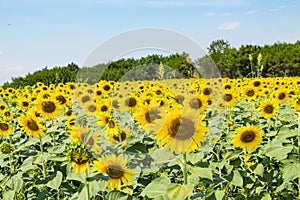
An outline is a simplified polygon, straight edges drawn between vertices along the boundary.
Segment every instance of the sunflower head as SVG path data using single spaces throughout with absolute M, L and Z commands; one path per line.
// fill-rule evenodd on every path
M 233 138 L 232 142 L 235 147 L 239 147 L 248 150 L 254 150 L 259 146 L 262 141 L 262 132 L 258 127 L 249 125 L 247 126 L 241 127 L 237 129 L 236 128 L 236 133 Z
M 127 182 L 132 182 L 134 173 L 132 169 L 131 169 L 126 166 L 127 162 L 128 161 L 121 156 L 123 155 L 117 155 L 119 156 L 113 155 L 107 155 L 94 162 L 95 170 L 103 174 L 106 174 L 109 178 L 108 185 L 110 189 L 121 189 L 122 184 L 126 186 L 130 184 Z
M 80 142 L 72 142 L 69 147 L 67 152 L 67 156 L 72 165 L 73 169 L 74 169 L 75 173 L 83 173 L 88 169 L 90 169 L 90 162 L 91 162 L 93 158 L 92 155 L 84 144 Z

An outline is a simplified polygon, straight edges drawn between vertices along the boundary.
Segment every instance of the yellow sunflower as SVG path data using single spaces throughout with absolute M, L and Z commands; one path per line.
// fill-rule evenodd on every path
M 21 115 L 18 119 L 18 123 L 19 121 L 20 126 L 22 126 L 22 130 L 27 134 L 31 136 L 36 137 L 40 136 L 44 134 L 44 130 L 45 128 L 41 123 L 39 119 L 31 112 L 29 112 L 25 115 Z
M 266 118 L 270 118 L 274 116 L 276 114 L 278 107 L 278 105 L 276 101 L 274 100 L 266 100 L 260 103 L 260 112 L 262 116 Z
M 246 125 L 248 126 L 241 127 L 236 129 L 236 133 L 233 138 L 232 141 L 232 142 L 235 147 L 239 147 L 243 149 L 250 150 L 254 150 L 259 146 L 262 141 L 262 132 L 258 127 L 254 126 Z
M 193 95 L 186 96 L 185 100 L 183 101 L 183 105 L 186 106 L 187 106 L 191 109 L 199 112 L 200 113 L 204 112 L 208 108 L 207 97 L 202 94 L 201 95 L 197 94 Z
M 152 132 L 156 132 L 155 133 L 161 129 L 166 119 L 166 115 L 167 111 L 157 103 L 156 102 L 152 102 L 149 104 L 143 105 L 145 104 L 140 105 L 138 110 L 133 114 L 134 119 L 136 120 L 136 124 L 137 124 L 142 128 L 148 133 Z
M 294 109 L 294 111 L 298 111 L 299 113 L 300 109 L 300 95 L 299 95 L 295 97 L 294 97 L 291 102 L 291 104 Z
M 114 143 L 115 142 L 122 142 L 128 138 L 129 136 L 129 131 L 125 129 L 120 129 L 119 133 L 117 134 L 119 135 L 110 135 L 106 136 L 106 139 L 109 140 L 109 141 Z
M 46 99 L 41 99 L 41 98 L 36 100 L 35 103 L 37 109 L 40 114 L 43 118 L 49 119 L 53 119 L 59 115 L 61 111 L 61 107 L 60 104 L 55 98 L 50 97 Z
M 5 121 L 0 121 L 0 136 L 6 136 L 10 135 L 13 131 L 12 126 L 10 125 L 11 124 Z
M 167 149 L 173 152 L 180 153 L 188 153 L 192 151 L 197 150 L 206 137 L 206 132 L 208 132 L 208 128 L 203 120 L 206 117 L 202 115 L 201 116 L 197 115 L 193 112 L 186 110 L 181 114 L 176 111 L 172 112 L 168 114 L 166 122 L 161 130 L 156 134 L 155 139 L 158 139 L 160 142 L 160 146 L 164 146 L 166 150 Z
M 237 93 L 232 89 L 233 90 L 229 90 L 227 89 L 222 95 L 222 101 L 226 108 L 230 108 L 234 106 L 236 102 L 237 98 L 235 97 L 237 97 Z
M 257 93 L 256 89 L 252 86 L 247 86 L 249 87 L 245 87 L 244 86 L 243 91 L 242 93 L 244 98 L 249 101 L 250 100 L 252 100 L 256 98 L 257 97 Z
M 91 154 L 82 143 L 76 143 L 72 142 L 69 147 L 68 150 L 68 156 L 71 163 L 72 167 L 76 174 L 81 173 L 85 173 L 85 171 L 90 169 L 90 164 L 89 164 L 92 158 L 92 156 Z
M 133 182 L 133 177 L 134 173 L 132 169 L 131 169 L 126 166 L 127 160 L 125 159 L 120 155 L 116 156 L 117 155 L 107 155 L 94 162 L 95 170 L 103 174 L 105 174 L 109 176 L 109 178 L 108 185 L 110 189 L 121 189 L 121 184 L 125 185 L 126 186 L 130 184 L 127 182 Z

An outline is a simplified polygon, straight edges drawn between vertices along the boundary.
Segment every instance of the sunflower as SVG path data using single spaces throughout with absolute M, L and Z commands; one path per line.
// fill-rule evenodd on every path
M 85 114 L 89 116 L 95 116 L 96 114 L 99 110 L 99 108 L 96 103 L 92 102 L 88 102 L 90 103 L 86 103 L 83 108 Z
M 295 97 L 294 97 L 291 102 L 291 104 L 294 109 L 294 111 L 300 111 L 300 95 L 299 95 Z
M 184 106 L 188 106 L 191 109 L 196 111 L 196 110 L 201 113 L 205 111 L 208 108 L 207 97 L 202 94 L 201 95 L 197 94 L 196 95 L 192 95 L 186 96 L 185 100 L 183 102 Z
M 44 134 L 44 127 L 41 123 L 39 119 L 35 116 L 33 112 L 29 112 L 25 115 L 21 115 L 18 119 L 18 123 L 19 121 L 20 126 L 22 126 L 22 130 L 27 134 L 31 136 L 36 137 L 40 136 Z
M 17 102 L 19 106 L 18 105 L 18 110 L 27 110 L 30 106 L 31 102 L 31 98 L 30 100 L 31 97 L 23 97 L 19 98 Z
M 60 103 L 54 98 L 50 97 L 46 99 L 37 99 L 35 102 L 36 107 L 43 118 L 49 119 L 53 119 L 59 115 L 61 110 L 61 108 Z
M 245 87 L 244 86 L 243 91 L 242 93 L 245 99 L 249 101 L 250 100 L 252 100 L 256 98 L 257 97 L 257 93 L 255 88 L 252 86 L 248 86 L 250 87 Z
M 169 113 L 166 122 L 161 130 L 156 134 L 155 139 L 160 140 L 160 146 L 164 146 L 166 150 L 167 149 L 173 152 L 180 153 L 188 153 L 197 149 L 205 139 L 208 129 L 203 121 L 203 119 L 206 117 L 204 116 L 195 115 L 192 111 L 186 110 L 182 115 L 176 111 Z
M 89 164 L 92 158 L 92 157 L 91 153 L 87 150 L 83 143 L 78 143 L 72 142 L 69 147 L 68 150 L 68 157 L 74 170 L 76 174 L 81 173 L 85 173 L 85 171 L 90 169 L 90 164 Z
M 234 106 L 236 102 L 237 98 L 236 99 L 237 94 L 233 89 L 231 90 L 227 89 L 222 95 L 222 97 L 221 101 L 223 102 L 226 107 L 226 108 L 230 108 Z
M 276 100 L 277 98 L 278 103 L 283 103 L 289 99 L 289 91 L 286 89 L 279 89 L 275 94 Z
M 2 118 L 9 121 L 13 119 L 14 115 L 13 115 L 12 111 L 11 111 L 7 109 L 7 110 L 2 111 Z
M 128 95 L 130 96 L 126 96 L 121 99 L 120 110 L 121 111 L 132 111 L 138 108 L 139 102 L 139 101 L 138 97 L 137 97 L 133 95 Z
M 114 143 L 115 142 L 119 142 L 117 143 L 125 141 L 129 136 L 129 131 L 125 129 L 120 129 L 119 133 L 117 134 L 119 135 L 110 135 L 106 136 L 106 139 L 109 140 L 109 141 Z
M 0 111 L 2 114 L 2 111 L 6 110 L 8 107 L 6 103 L 2 102 L 1 104 L 0 102 Z
M 126 186 L 130 184 L 127 182 L 133 182 L 133 178 L 132 178 L 134 174 L 133 170 L 127 167 L 126 166 L 127 160 L 125 159 L 120 155 L 116 156 L 117 155 L 107 155 L 94 162 L 95 170 L 103 174 L 105 174 L 109 176 L 109 178 L 108 185 L 110 189 L 121 189 L 121 184 L 125 185 Z
M 163 125 L 165 123 L 166 117 L 166 113 L 167 111 L 163 108 L 165 107 L 159 107 L 161 106 L 157 103 L 153 102 L 148 105 L 146 104 L 147 105 L 142 104 L 139 108 L 133 115 L 134 119 L 136 120 L 136 124 L 137 124 L 142 128 L 148 133 L 152 132 L 152 131 L 156 133 Z
M 6 136 L 10 135 L 13 131 L 12 127 L 11 127 L 10 123 L 9 123 L 5 121 L 0 121 L 0 136 Z
M 276 114 L 278 107 L 278 105 L 276 101 L 274 100 L 266 100 L 260 103 L 260 112 L 262 116 L 266 118 L 270 118 L 274 116 Z
M 232 142 L 235 147 L 239 147 L 248 150 L 254 150 L 259 146 L 262 141 L 262 132 L 258 127 L 254 126 L 246 125 L 248 126 L 241 127 L 236 129 L 236 133 L 233 138 L 232 141 Z

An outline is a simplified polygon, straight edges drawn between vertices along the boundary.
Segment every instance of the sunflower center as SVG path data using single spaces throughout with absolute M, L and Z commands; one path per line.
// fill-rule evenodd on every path
M 241 138 L 240 138 L 243 143 L 248 143 L 253 141 L 255 137 L 255 133 L 252 131 L 248 131 L 250 130 L 246 131 L 241 134 Z
M 88 158 L 85 156 L 81 156 L 83 155 L 78 156 L 74 155 L 73 157 L 72 155 L 72 161 L 79 165 L 82 165 L 88 162 Z M 77 158 L 74 158 L 75 157 Z
M 119 107 L 119 103 L 118 100 L 113 100 L 112 102 L 112 106 L 116 109 L 120 108 Z
M 57 99 L 61 104 L 65 104 L 66 102 L 66 100 L 64 96 L 60 95 L 56 97 L 56 101 Z
M 269 114 L 273 113 L 274 109 L 275 108 L 271 105 L 267 105 L 264 109 L 264 112 Z
M 102 112 L 106 112 L 108 109 L 109 108 L 105 105 L 103 105 L 102 104 L 101 109 Z
M 202 107 L 202 101 L 198 98 L 194 98 L 189 102 L 191 103 L 189 103 L 191 108 L 198 109 Z
M 123 130 L 120 134 L 120 137 L 115 135 L 114 134 L 113 139 L 119 142 L 120 142 L 120 138 L 123 142 L 126 138 L 126 134 Z
M 151 123 L 157 119 L 161 119 L 161 116 L 159 115 L 159 111 L 156 109 L 151 108 L 148 112 L 145 113 L 145 118 L 148 123 Z
M 43 102 L 42 105 L 42 109 L 44 112 L 51 113 L 55 111 L 56 107 L 56 106 L 53 102 L 49 101 L 45 101 L 47 102 Z
M 246 94 L 247 96 L 252 97 L 254 94 L 254 90 L 248 90 Z
M 93 146 L 95 142 L 93 138 L 94 137 L 90 137 L 88 141 L 87 142 L 88 145 Z
M 261 82 L 259 81 L 255 81 L 253 85 L 256 87 L 260 86 Z
M 88 107 L 88 111 L 91 112 L 95 112 L 96 110 L 96 106 L 95 105 L 91 105 Z
M 2 105 L 0 107 L 1 110 L 4 110 L 6 107 Z
M 178 117 L 177 117 L 170 122 L 169 131 L 170 136 L 176 139 L 181 140 L 185 140 L 190 138 L 194 136 L 195 132 L 194 123 L 191 119 L 183 117 L 181 119 Z
M 120 166 L 109 165 L 106 170 L 106 172 L 110 178 L 114 179 L 118 179 L 122 177 L 124 173 L 124 172 Z
M 108 125 L 109 128 L 114 128 L 115 126 L 115 122 L 111 120 L 109 120 Z
M 137 102 L 135 98 L 131 97 L 125 100 L 125 105 L 128 107 L 132 107 L 136 106 Z
M 29 106 L 29 103 L 27 102 L 22 102 L 22 106 L 27 107 Z
M 296 102 L 296 104 L 300 105 L 300 100 L 299 98 Z
M 106 85 L 102 88 L 106 91 L 109 91 L 110 90 L 110 86 L 108 85 Z
M 27 123 L 27 127 L 33 131 L 38 131 L 39 129 L 39 128 L 36 122 L 34 121 L 28 121 Z
M 212 93 L 212 89 L 210 88 L 205 88 L 203 91 L 204 95 L 210 95 Z
M 282 100 L 286 97 L 285 93 L 280 93 L 278 96 L 279 101 L 280 100 Z
M 225 85 L 225 89 L 231 89 L 232 88 L 231 85 Z
M 230 102 L 233 98 L 232 94 L 226 94 L 223 96 L 223 100 L 227 102 Z
M 5 131 L 7 131 L 9 128 L 8 124 L 2 122 L 1 124 L 0 122 L 0 130 Z
M 86 95 L 87 96 L 83 96 L 81 100 L 83 104 L 84 103 L 85 103 L 89 101 L 90 99 L 90 97 Z

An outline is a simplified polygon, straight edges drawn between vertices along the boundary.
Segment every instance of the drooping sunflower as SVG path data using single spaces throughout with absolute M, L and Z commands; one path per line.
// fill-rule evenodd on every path
M 22 130 L 27 134 L 30 136 L 37 137 L 41 136 L 45 133 L 44 132 L 45 127 L 42 125 L 40 120 L 35 116 L 33 112 L 29 112 L 25 115 L 21 115 L 18 119 L 19 124 L 22 126 Z
M 72 142 L 69 147 L 68 150 L 68 156 L 69 160 L 71 163 L 72 167 L 76 174 L 81 173 L 85 173 L 85 171 L 90 169 L 90 163 L 92 159 L 92 155 L 91 154 L 88 150 L 83 143 L 80 143 Z
M 60 103 L 54 98 L 50 97 L 46 99 L 41 99 L 41 98 L 36 100 L 35 103 L 36 107 L 38 111 L 41 115 L 44 118 L 49 119 L 53 119 L 59 115 L 61 111 L 61 108 Z
M 186 110 L 181 114 L 176 111 L 169 113 L 166 122 L 161 130 L 155 135 L 155 139 L 158 139 L 160 142 L 160 146 L 164 146 L 164 147 L 172 152 L 181 153 L 188 153 L 192 151 L 197 150 L 206 137 L 206 132 L 208 132 L 208 128 L 203 120 L 205 117 L 204 115 L 198 116 L 200 115 L 195 115 L 195 113 L 191 111 Z
M 9 122 L 3 121 L 0 120 L 0 136 L 6 136 L 10 135 L 13 131 L 11 124 Z
M 134 173 L 132 169 L 131 169 L 126 166 L 127 162 L 128 161 L 121 156 L 123 155 L 117 155 L 119 156 L 113 155 L 107 155 L 94 162 L 95 170 L 103 174 L 105 174 L 109 176 L 109 178 L 108 185 L 110 189 L 121 189 L 122 184 L 126 186 L 129 185 L 129 182 L 133 182 L 133 177 Z
M 270 100 L 268 99 L 260 103 L 260 109 L 259 107 L 261 115 L 266 118 L 270 118 L 274 116 L 276 114 L 278 107 L 278 105 L 276 101 L 274 100 Z
M 232 142 L 235 147 L 239 147 L 243 149 L 250 150 L 254 150 L 259 146 L 262 141 L 262 132 L 258 127 L 254 126 L 246 125 L 248 126 L 241 127 L 236 129 L 236 133 L 233 138 L 232 141 Z

